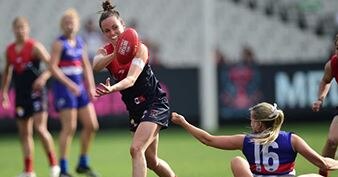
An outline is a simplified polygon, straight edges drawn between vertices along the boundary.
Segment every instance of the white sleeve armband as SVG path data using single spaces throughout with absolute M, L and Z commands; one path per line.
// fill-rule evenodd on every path
M 140 58 L 133 58 L 132 63 L 130 63 L 138 67 L 143 70 L 144 66 L 145 66 L 145 62 Z

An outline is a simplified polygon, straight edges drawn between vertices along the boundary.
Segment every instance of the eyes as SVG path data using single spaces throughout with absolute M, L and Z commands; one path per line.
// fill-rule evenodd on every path
M 118 26 L 117 25 L 113 25 L 113 26 L 106 28 L 105 27 L 103 31 L 105 32 L 103 33 L 109 33 L 109 32 L 118 30 Z

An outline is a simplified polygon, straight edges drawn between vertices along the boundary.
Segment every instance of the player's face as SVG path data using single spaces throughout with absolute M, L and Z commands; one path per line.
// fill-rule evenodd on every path
M 251 120 L 250 124 L 253 132 L 257 133 L 261 131 L 261 125 L 262 125 L 260 121 L 257 121 L 254 117 L 252 113 L 250 115 L 250 120 Z
M 112 16 L 105 19 L 101 22 L 101 29 L 105 37 L 113 44 L 115 44 L 117 40 L 119 35 L 124 31 L 124 26 L 122 23 L 122 21 L 114 16 Z
M 29 26 L 27 22 L 20 20 L 22 21 L 19 21 L 13 25 L 13 31 L 15 36 L 17 40 L 21 40 L 22 41 L 26 39 L 27 37 L 28 39 L 29 31 Z
M 335 44 L 335 54 L 338 55 L 338 39 Z
M 75 19 L 76 18 L 74 18 L 70 16 L 67 16 L 63 17 L 61 24 L 62 29 L 65 35 L 67 36 L 71 34 L 76 33 L 78 30 L 78 25 Z

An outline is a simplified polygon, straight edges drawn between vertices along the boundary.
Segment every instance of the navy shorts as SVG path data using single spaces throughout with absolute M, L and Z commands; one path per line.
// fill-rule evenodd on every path
M 155 98 L 153 102 L 149 104 L 143 112 L 137 113 L 130 112 L 129 115 L 129 123 L 130 131 L 135 132 L 140 122 L 146 122 L 144 121 L 156 123 L 161 126 L 161 129 L 166 129 L 168 126 L 171 114 L 169 104 L 167 97 L 163 97 L 159 98 Z
M 16 118 L 21 119 L 27 119 L 34 115 L 34 114 L 39 112 L 46 111 L 47 109 L 47 91 L 45 88 L 40 91 L 32 92 L 20 93 L 16 93 L 16 105 L 15 110 L 16 114 Z

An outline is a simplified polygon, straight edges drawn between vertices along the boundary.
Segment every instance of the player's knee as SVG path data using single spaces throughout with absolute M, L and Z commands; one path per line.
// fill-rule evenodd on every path
M 335 138 L 329 137 L 327 141 L 328 146 L 331 148 L 336 148 L 338 144 L 337 141 L 337 139 Z
M 47 128 L 41 125 L 35 127 L 35 131 L 40 135 L 42 135 L 46 133 L 48 131 Z
M 141 146 L 133 145 L 131 145 L 130 150 L 130 154 L 133 159 L 138 157 L 142 155 L 143 154 Z

